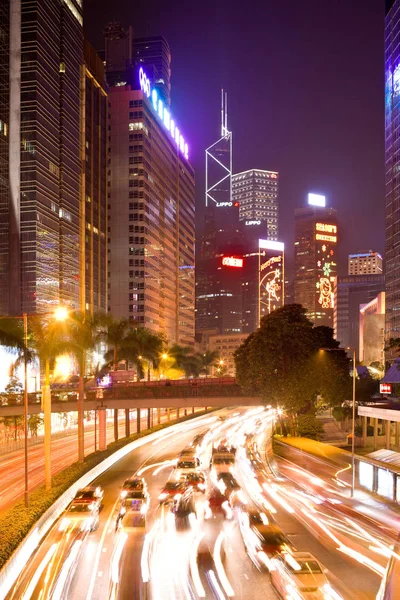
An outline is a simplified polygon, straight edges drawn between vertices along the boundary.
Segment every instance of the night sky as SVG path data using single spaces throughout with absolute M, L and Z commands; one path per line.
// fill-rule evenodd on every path
M 326 194 L 329 205 L 338 209 L 340 230 L 339 273 L 346 274 L 348 253 L 372 249 L 384 252 L 384 83 L 383 38 L 384 0 L 333 0 L 279 0 L 239 1 L 205 0 L 197 2 L 149 0 L 140 2 L 84 0 L 86 36 L 98 50 L 103 48 L 103 28 L 109 20 L 119 20 L 124 26 L 133 25 L 136 36 L 163 34 L 170 44 L 172 56 L 172 112 L 190 146 L 191 160 L 196 170 L 197 222 L 201 222 L 204 203 L 204 149 L 216 140 L 219 132 L 221 86 L 228 91 L 228 126 L 233 132 L 234 172 L 254 168 L 278 170 L 280 174 L 280 239 L 288 245 L 287 259 L 292 263 L 293 247 L 293 209 L 304 205 L 308 191 Z

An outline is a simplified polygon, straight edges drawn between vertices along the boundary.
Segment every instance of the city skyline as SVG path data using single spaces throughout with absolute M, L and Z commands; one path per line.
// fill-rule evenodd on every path
M 193 20 L 187 16 L 180 1 L 167 9 L 154 0 L 144 7 L 127 7 L 117 2 L 111 7 L 89 1 L 85 5 L 85 30 L 97 49 L 101 49 L 101 31 L 109 18 L 120 20 L 124 26 L 131 22 L 137 36 L 163 35 L 171 46 L 172 62 L 172 102 L 182 122 L 191 145 L 191 159 L 196 171 L 196 225 L 202 224 L 204 207 L 204 151 L 216 138 L 219 128 L 214 116 L 219 111 L 221 86 L 228 91 L 229 103 L 229 127 L 232 131 L 235 148 L 233 173 L 253 168 L 276 170 L 280 172 L 281 228 L 279 236 L 286 243 L 288 268 L 292 272 L 294 235 L 293 210 L 303 205 L 309 190 L 326 195 L 328 203 L 338 210 L 339 225 L 345 224 L 356 213 L 360 225 L 355 232 L 343 229 L 338 259 L 338 273 L 347 274 L 347 254 L 367 250 L 371 247 L 384 254 L 383 73 L 383 3 L 371 0 L 364 4 L 362 13 L 350 6 L 322 7 L 314 1 L 301 8 L 294 2 L 269 9 L 268 21 L 256 18 L 265 5 L 255 2 L 252 11 L 219 9 L 206 2 Z M 207 31 L 207 45 L 203 46 L 197 31 Z M 339 30 L 341 43 L 339 48 L 334 32 Z M 253 85 L 242 84 L 248 74 Z M 235 31 L 240 31 L 240 43 L 236 44 Z M 245 119 L 241 113 L 245 96 Z M 247 56 L 253 57 L 247 69 Z

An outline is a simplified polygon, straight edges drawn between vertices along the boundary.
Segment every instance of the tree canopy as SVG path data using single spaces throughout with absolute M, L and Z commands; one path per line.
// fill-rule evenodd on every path
M 333 329 L 323 326 L 316 326 L 306 317 L 306 310 L 300 304 L 291 304 L 283 307 L 262 318 L 260 328 L 249 336 L 235 353 L 236 375 L 239 383 L 248 393 L 261 395 L 266 402 L 283 407 L 290 412 L 305 413 L 313 410 L 319 395 L 323 396 L 326 402 L 333 405 L 338 404 L 351 395 L 351 379 L 349 375 L 349 363 L 345 351 L 339 348 L 339 343 L 333 337 Z

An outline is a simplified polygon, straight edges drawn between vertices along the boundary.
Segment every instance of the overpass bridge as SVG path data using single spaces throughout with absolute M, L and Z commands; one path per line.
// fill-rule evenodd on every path
M 234 378 L 222 378 L 220 379 L 208 379 L 167 381 L 139 383 L 121 383 L 108 387 L 89 388 L 85 392 L 84 411 L 92 411 L 102 408 L 127 410 L 145 408 L 179 408 L 241 406 L 258 406 L 263 404 L 262 398 L 245 394 Z M 77 411 L 77 390 L 69 388 L 51 390 L 51 409 L 54 413 Z M 8 395 L 4 404 L 0 408 L 0 417 L 23 415 L 23 402 L 22 395 Z M 28 414 L 36 414 L 42 412 L 41 403 L 41 393 L 28 394 Z

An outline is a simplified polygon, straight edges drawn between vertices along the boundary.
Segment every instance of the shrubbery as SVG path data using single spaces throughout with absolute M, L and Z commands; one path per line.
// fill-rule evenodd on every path
M 52 504 L 82 476 L 119 449 L 135 440 L 174 424 L 199 416 L 204 412 L 200 412 L 182 417 L 169 423 L 163 423 L 143 431 L 110 443 L 105 451 L 98 451 L 87 456 L 84 463 L 74 463 L 59 473 L 52 477 L 52 490 L 46 491 L 43 485 L 31 492 L 29 498 L 29 506 L 26 510 L 23 501 L 18 503 L 5 514 L 0 520 L 0 569 L 1 569 L 38 520 Z

